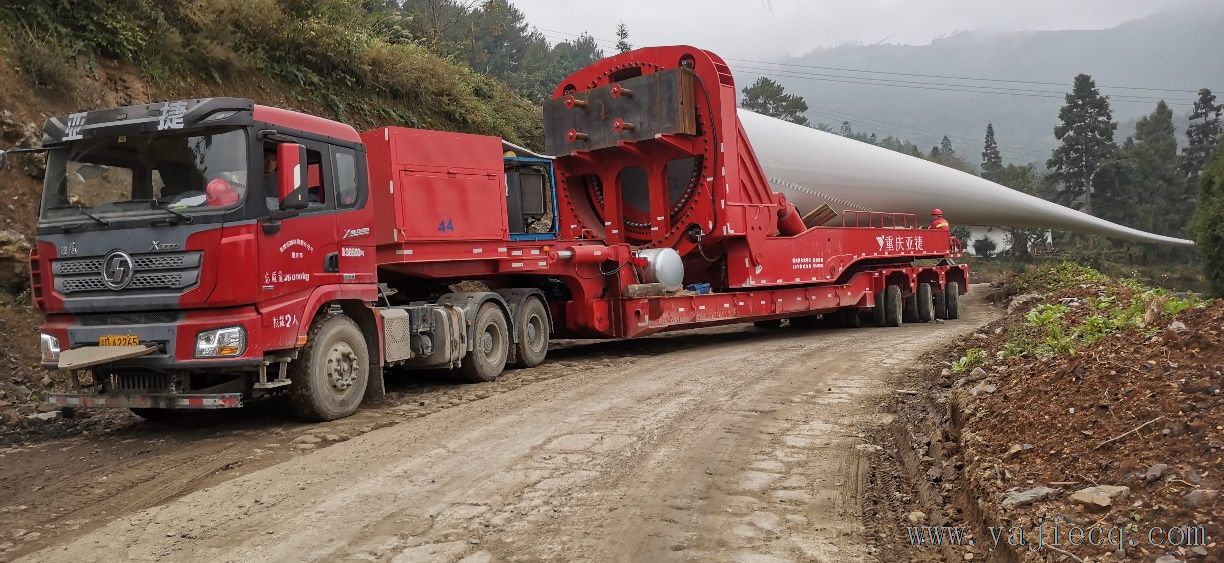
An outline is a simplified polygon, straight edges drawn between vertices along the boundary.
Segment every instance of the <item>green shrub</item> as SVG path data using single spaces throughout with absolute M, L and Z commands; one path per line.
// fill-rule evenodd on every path
M 22 73 L 41 91 L 69 99 L 73 97 L 77 88 L 78 71 L 73 63 L 75 59 L 59 50 L 54 46 L 41 40 L 31 40 L 16 46 L 17 63 Z

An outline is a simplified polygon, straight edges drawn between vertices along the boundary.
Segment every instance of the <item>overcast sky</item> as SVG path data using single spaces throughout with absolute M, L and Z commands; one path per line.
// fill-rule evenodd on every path
M 777 58 L 844 43 L 865 43 L 928 44 L 932 39 L 961 31 L 1004 31 L 1106 28 L 1165 9 L 1181 0 L 739 0 L 616 0 L 602 3 L 585 0 L 510 0 L 526 14 L 527 20 L 554 42 L 585 31 L 602 40 L 614 40 L 617 21 L 622 21 L 630 28 L 630 42 L 636 46 L 676 44 L 691 44 L 731 58 Z M 605 51 L 613 45 L 604 43 Z

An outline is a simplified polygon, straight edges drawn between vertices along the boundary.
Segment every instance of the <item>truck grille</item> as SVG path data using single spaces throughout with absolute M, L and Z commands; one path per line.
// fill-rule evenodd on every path
M 138 372 L 136 373 L 110 374 L 108 378 L 108 387 L 110 391 L 164 391 L 170 389 L 171 375 L 149 372 Z
M 145 324 L 170 324 L 180 321 L 182 316 L 179 312 L 169 311 L 134 313 L 123 313 L 80 315 L 75 318 L 81 326 L 115 326 Z
M 134 275 L 131 282 L 123 291 L 156 290 L 184 290 L 198 283 L 202 254 L 198 252 L 183 252 L 179 253 L 161 253 L 137 254 L 132 256 Z M 52 263 L 56 290 L 63 294 L 73 294 L 110 291 L 103 282 L 102 275 L 103 259 L 98 257 L 77 259 L 59 259 Z

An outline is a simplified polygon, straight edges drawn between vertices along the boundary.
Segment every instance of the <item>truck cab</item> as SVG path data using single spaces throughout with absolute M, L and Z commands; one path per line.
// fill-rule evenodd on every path
M 50 119 L 43 130 L 48 166 L 38 226 L 38 241 L 31 258 L 33 299 L 47 319 L 41 330 L 44 367 L 73 369 L 101 389 L 100 404 L 138 408 L 236 406 L 242 399 L 271 394 L 288 383 L 281 377 L 267 375 L 268 366 L 284 365 L 307 334 L 312 304 L 346 299 L 360 303 L 377 299 L 365 151 L 357 132 L 347 125 L 238 99 L 212 98 L 151 104 L 79 113 Z M 84 397 L 75 397 L 76 404 L 91 403 Z
M 499 287 L 488 291 L 456 292 L 424 275 L 395 267 L 423 261 L 400 243 L 463 244 L 487 239 L 502 251 L 515 242 L 539 245 L 557 237 L 556 193 L 551 159 L 491 137 L 389 127 L 359 134 L 351 127 L 334 121 L 236 99 L 214 98 L 150 104 L 80 113 L 50 119 L 43 130 L 48 166 L 31 269 L 33 299 L 47 318 L 40 331 L 43 367 L 71 371 L 79 392 L 51 395 L 47 400 L 57 405 L 127 407 L 148 418 L 176 409 L 231 408 L 250 400 L 288 395 L 304 418 L 319 420 L 351 415 L 363 399 L 382 395 L 382 367 L 459 368 L 471 381 L 491 381 L 509 363 L 541 362 L 551 328 L 539 289 Z M 534 341 L 535 355 L 518 345 Z M 528 326 L 532 336 L 510 332 Z

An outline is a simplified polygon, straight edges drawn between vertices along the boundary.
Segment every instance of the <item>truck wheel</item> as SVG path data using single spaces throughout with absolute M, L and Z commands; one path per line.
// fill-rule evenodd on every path
M 290 363 L 291 399 L 295 411 L 303 420 L 326 421 L 350 416 L 359 406 L 365 393 L 369 378 L 369 355 L 365 337 L 354 321 L 344 315 L 332 315 L 315 322 L 311 329 L 307 342 L 298 359 Z
M 770 320 L 757 321 L 753 322 L 754 327 L 761 329 L 771 330 L 780 328 L 782 324 L 781 319 L 772 319 Z
M 886 292 L 882 292 L 875 295 L 875 304 L 871 311 L 872 325 L 882 327 L 887 325 L 886 320 L 886 313 L 885 296 Z
M 903 302 L 903 322 L 912 323 L 918 322 L 918 304 L 917 293 L 912 291 L 909 296 L 904 297 Z
M 917 300 L 917 313 L 919 322 L 930 322 L 934 320 L 934 302 L 930 283 L 918 283 Z
M 467 382 L 476 383 L 493 381 L 501 374 L 505 367 L 510 345 L 506 318 L 500 307 L 490 301 L 481 306 L 475 318 L 473 332 L 475 341 L 472 350 L 465 356 L 459 371 L 462 379 Z
M 944 296 L 946 311 L 946 319 L 959 319 L 959 283 L 954 281 L 948 281 L 944 290 Z
M 933 284 L 932 289 L 934 304 L 934 314 L 937 319 L 947 319 L 947 314 L 946 301 L 944 289 Z
M 900 288 L 894 285 L 888 285 L 884 293 L 884 312 L 885 319 L 884 326 L 898 327 L 902 326 L 903 306 Z
M 518 335 L 516 346 L 517 356 L 515 366 L 521 368 L 529 368 L 537 366 L 544 362 L 549 346 L 549 325 L 547 313 L 544 305 L 539 299 L 529 298 L 523 304 L 519 323 L 517 327 Z
M 860 328 L 862 325 L 862 321 L 859 310 L 855 308 L 848 308 L 840 310 L 841 322 L 841 326 L 848 328 Z

